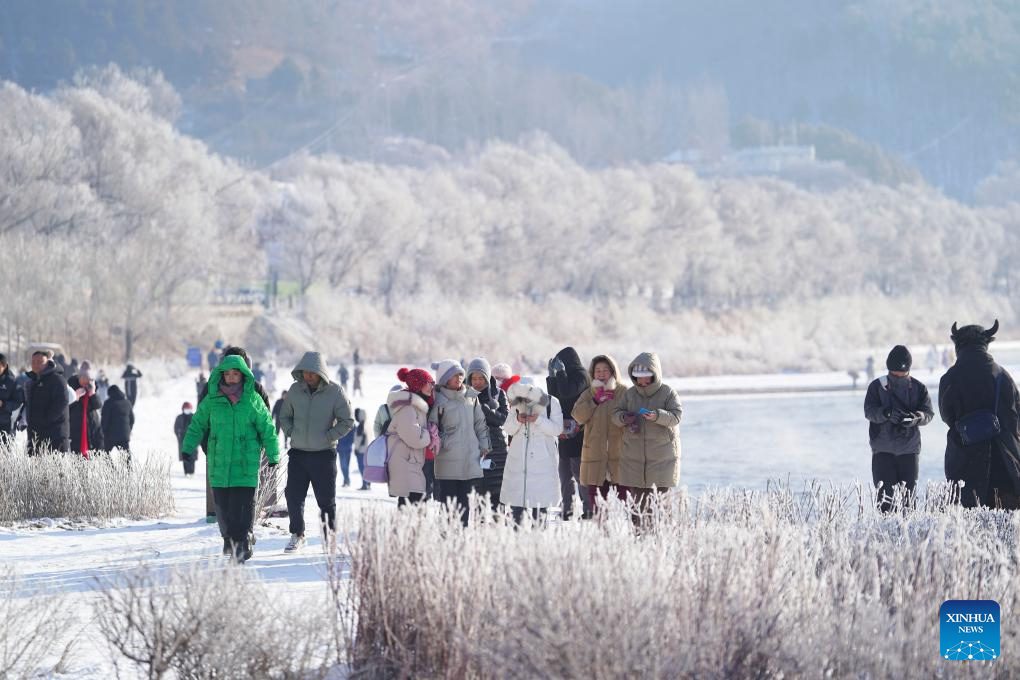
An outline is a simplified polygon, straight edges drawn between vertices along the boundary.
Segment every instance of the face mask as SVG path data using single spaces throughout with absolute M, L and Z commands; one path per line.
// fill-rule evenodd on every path
M 194 412 L 193 410 L 189 408 L 190 409 L 185 409 L 184 408 L 183 413 L 188 415 L 192 415 Z

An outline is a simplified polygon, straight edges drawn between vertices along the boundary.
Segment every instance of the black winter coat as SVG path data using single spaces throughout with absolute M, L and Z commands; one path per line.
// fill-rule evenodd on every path
M 183 443 L 186 432 L 191 423 L 194 413 L 183 413 L 183 412 L 176 417 L 174 425 L 174 430 L 178 443 L 179 459 L 183 460 Z
M 965 481 L 961 494 L 961 503 L 968 508 L 979 504 L 996 506 L 996 496 L 1001 506 L 1014 509 L 1020 506 L 1020 406 L 1020 394 L 1010 375 L 994 361 L 985 348 L 969 347 L 960 350 L 956 364 L 949 369 L 940 381 L 939 408 L 942 419 L 949 426 L 945 458 L 945 471 L 948 481 Z M 988 442 L 964 446 L 955 427 L 961 417 L 981 409 L 993 410 L 995 400 L 995 381 L 1000 372 L 1004 376 L 999 388 L 998 415 L 1001 431 L 998 437 Z
M 135 419 L 132 405 L 118 386 L 114 385 L 109 388 L 107 401 L 102 405 L 101 421 L 105 447 L 108 451 L 116 448 L 129 449 L 130 439 Z
M 65 452 L 69 451 L 69 396 L 62 369 L 50 359 L 39 375 L 31 371 L 28 375 L 30 381 L 26 383 L 25 393 L 28 410 L 27 422 L 29 439 L 38 441 L 39 445 Z
M 101 416 L 102 401 L 97 392 L 87 398 L 88 400 L 86 419 L 87 423 L 88 450 L 105 450 Z M 84 403 L 86 398 L 84 396 L 69 405 L 68 409 L 71 452 L 80 452 L 82 441 L 82 423 Z M 74 391 L 81 387 L 78 376 L 72 376 L 67 383 Z
M 488 389 L 478 395 L 478 399 L 488 427 L 491 450 L 489 456 L 492 461 L 492 468 L 483 470 L 484 490 L 493 494 L 493 498 L 498 500 L 507 456 L 507 441 L 503 430 L 509 411 L 509 407 L 506 393 L 497 386 L 496 380 L 490 377 L 490 385 Z
M 565 426 L 576 402 L 579 397 L 590 385 L 588 372 L 576 351 L 571 347 L 566 347 L 555 356 L 565 365 L 565 371 L 558 372 L 555 376 L 547 377 L 547 390 L 550 395 L 557 398 L 560 403 L 564 417 Z M 558 440 L 560 457 L 575 458 L 580 458 L 583 446 L 583 427 L 572 437 Z
M 133 405 L 137 398 L 137 380 L 142 377 L 142 373 L 136 368 L 129 364 L 121 376 L 124 381 L 124 391 L 127 398 Z
M 24 395 L 12 371 L 8 366 L 0 376 L 0 412 L 0 432 L 11 432 L 13 427 L 13 414 L 22 404 L 24 400 Z

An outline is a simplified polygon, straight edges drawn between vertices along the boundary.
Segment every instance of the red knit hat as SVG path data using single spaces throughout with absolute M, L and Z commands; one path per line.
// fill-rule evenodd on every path
M 430 373 L 422 369 L 417 368 L 413 369 L 402 368 L 397 372 L 397 376 L 400 381 L 405 383 L 412 392 L 421 393 L 427 384 L 434 384 L 434 380 Z

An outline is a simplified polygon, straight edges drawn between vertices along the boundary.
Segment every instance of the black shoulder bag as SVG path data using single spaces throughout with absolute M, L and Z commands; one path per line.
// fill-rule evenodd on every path
M 1001 430 L 1001 426 L 997 414 L 1003 372 L 1000 372 L 995 381 L 995 396 L 994 409 L 990 411 L 986 409 L 974 411 L 959 418 L 955 426 L 963 444 L 968 446 L 989 441 L 998 436 Z

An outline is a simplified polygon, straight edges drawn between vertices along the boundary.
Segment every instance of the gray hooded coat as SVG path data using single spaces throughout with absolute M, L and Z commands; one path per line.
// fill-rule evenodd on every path
M 471 480 L 484 477 L 480 462 L 482 451 L 490 451 L 490 444 L 488 426 L 475 390 L 462 385 L 461 390 L 454 390 L 444 387 L 437 388 L 435 402 L 429 414 L 429 421 L 437 424 L 442 440 L 441 448 L 435 459 L 435 478 L 441 480 Z
M 292 373 L 295 383 L 288 389 L 286 398 L 280 413 L 279 423 L 286 436 L 290 438 L 292 449 L 307 451 L 335 450 L 339 439 L 348 433 L 354 425 L 350 404 L 341 387 L 330 381 L 325 363 L 318 352 L 306 352 Z M 317 388 L 313 392 L 303 378 L 303 370 L 317 373 L 321 379 Z

